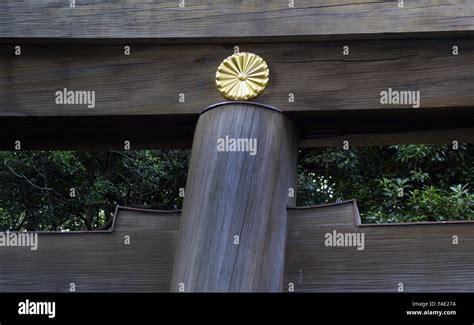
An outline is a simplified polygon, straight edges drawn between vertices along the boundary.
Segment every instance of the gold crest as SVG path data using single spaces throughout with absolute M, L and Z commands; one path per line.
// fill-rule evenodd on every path
M 224 97 L 230 100 L 249 100 L 255 98 L 265 90 L 269 80 L 269 69 L 265 61 L 259 56 L 255 54 L 246 52 L 237 53 L 225 59 L 218 68 L 216 75 L 216 84 L 219 91 Z

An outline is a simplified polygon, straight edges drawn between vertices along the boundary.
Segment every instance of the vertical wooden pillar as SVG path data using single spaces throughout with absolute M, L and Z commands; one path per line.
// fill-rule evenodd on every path
M 289 197 L 289 188 L 296 188 L 297 145 L 295 131 L 290 120 L 276 109 L 253 103 L 233 102 L 220 104 L 205 111 L 200 116 L 195 133 L 182 213 L 171 286 L 172 291 L 201 292 L 277 292 L 282 290 L 287 219 L 286 204 L 294 205 L 293 198 Z M 233 139 L 256 140 L 256 152 L 219 151 L 218 144 L 225 140 L 227 135 L 228 145 Z M 234 149 L 229 145 L 226 150 Z

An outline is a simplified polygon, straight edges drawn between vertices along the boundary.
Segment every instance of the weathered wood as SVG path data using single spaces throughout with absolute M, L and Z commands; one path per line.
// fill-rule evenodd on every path
M 22 1 L 8 0 L 0 2 L 0 12 L 2 16 L 0 23 L 0 37 L 17 38 L 76 38 L 91 39 L 95 38 L 162 39 L 187 39 L 217 37 L 227 37 L 298 36 L 324 36 L 345 35 L 345 37 L 392 33 L 418 33 L 470 31 L 474 30 L 472 18 L 474 11 L 472 4 L 469 0 L 417 0 L 405 1 L 403 8 L 399 8 L 397 0 L 369 2 L 365 0 L 296 0 L 292 9 L 288 0 L 268 1 L 244 1 L 226 0 L 186 1 L 185 8 L 179 8 L 180 1 L 174 0 L 135 1 L 119 0 L 115 1 L 93 0 L 76 1 L 75 8 L 70 8 L 70 1 L 58 0 L 41 1 L 31 0 Z
M 295 292 L 345 292 L 349 291 L 380 292 L 397 292 L 399 283 L 403 283 L 404 292 L 474 292 L 474 258 L 472 254 L 474 243 L 474 222 L 461 222 L 378 225 L 361 225 L 354 200 L 343 203 L 304 208 L 288 209 L 285 273 L 282 291 L 288 291 L 289 283 L 293 283 Z M 117 211 L 113 228 L 109 231 L 93 232 L 39 233 L 39 249 L 33 252 L 27 248 L 0 247 L 0 292 L 69 292 L 70 283 L 75 283 L 77 292 L 167 292 L 170 286 L 171 274 L 180 217 L 180 211 L 171 212 L 135 209 L 120 207 Z M 365 232 L 365 249 L 359 252 L 353 247 L 324 247 L 324 234 L 335 230 L 342 232 Z M 124 235 L 130 236 L 130 245 L 124 245 Z M 452 243 L 454 234 L 459 238 L 458 246 Z
M 26 247 L 0 247 L 0 292 L 70 292 L 70 283 L 74 283 L 76 292 L 168 292 L 179 220 L 180 211 L 170 212 L 124 208 L 119 207 L 114 218 L 114 226 L 110 231 L 94 232 L 39 232 L 38 237 L 38 250 L 34 251 Z M 125 245 L 125 236 L 130 236 L 130 245 Z
M 72 116 L 123 115 L 165 115 L 198 114 L 202 108 L 223 100 L 214 84 L 215 71 L 222 60 L 234 52 L 232 45 L 173 45 L 132 47 L 130 56 L 123 55 L 123 46 L 23 46 L 22 56 L 14 56 L 13 45 L 0 47 L 0 116 Z M 470 39 L 439 40 L 408 40 L 296 43 L 270 44 L 240 44 L 241 51 L 255 52 L 266 60 L 270 69 L 270 84 L 263 95 L 258 98 L 258 102 L 270 104 L 286 112 L 309 112 L 339 110 L 388 110 L 397 108 L 409 111 L 422 111 L 434 108 L 458 108 L 474 106 L 474 79 L 471 74 L 474 69 L 474 40 Z M 404 90 L 419 90 L 421 94 L 421 107 L 417 108 L 407 105 L 381 105 L 380 92 L 389 88 Z M 85 105 L 55 105 L 55 92 L 65 88 L 72 90 L 90 90 L 96 92 L 96 104 L 92 109 Z M 344 45 L 350 45 L 350 55 L 345 57 L 341 51 Z M 452 56 L 452 45 L 459 45 L 459 56 Z M 180 102 L 179 94 L 185 94 L 185 102 Z M 289 102 L 289 94 L 294 94 L 294 102 Z
M 371 225 L 359 225 L 355 200 L 337 204 L 288 210 L 288 228 L 284 290 L 288 291 L 289 283 L 293 283 L 295 292 L 398 292 L 402 283 L 404 292 L 474 292 L 474 257 L 473 253 L 474 241 L 474 222 L 457 222 L 413 224 Z M 334 231 L 341 233 L 365 233 L 365 246 L 363 250 L 358 250 L 354 247 L 325 247 L 325 235 Z M 453 235 L 459 236 L 459 245 L 453 245 Z
M 295 188 L 296 158 L 296 138 L 291 122 L 281 113 L 273 109 L 250 103 L 228 103 L 205 111 L 200 117 L 195 133 L 187 183 L 171 285 L 171 291 L 200 292 L 230 292 L 281 291 L 283 277 L 286 228 L 286 208 L 290 187 Z M 227 136 L 234 139 L 246 139 L 256 142 L 256 152 L 219 152 L 217 142 Z

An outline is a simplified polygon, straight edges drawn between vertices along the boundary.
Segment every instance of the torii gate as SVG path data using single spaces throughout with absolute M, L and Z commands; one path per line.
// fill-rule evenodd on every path
M 0 12 L 8 13 L 0 23 L 1 51 L 0 144 L 2 149 L 73 148 L 81 149 L 112 148 L 174 148 L 193 146 L 170 286 L 170 291 L 283 291 L 287 235 L 287 208 L 295 205 L 297 155 L 300 147 L 322 146 L 383 145 L 387 144 L 472 142 L 474 135 L 474 78 L 473 6 L 466 1 L 452 0 L 441 6 L 437 1 L 399 1 L 371 3 L 355 0 L 348 4 L 330 0 L 312 1 L 220 1 L 216 5 L 209 1 L 120 1 L 105 3 L 94 1 L 49 1 L 45 4 L 30 0 L 18 4 L 0 3 Z M 94 92 L 94 103 L 87 101 L 88 92 Z

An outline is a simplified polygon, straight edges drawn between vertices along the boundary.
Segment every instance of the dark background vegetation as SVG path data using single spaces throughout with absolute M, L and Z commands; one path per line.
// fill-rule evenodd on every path
M 474 193 L 472 187 L 474 183 L 474 146 L 460 144 L 455 151 L 451 145 L 410 145 L 383 147 L 363 147 L 344 150 L 337 148 L 314 149 L 300 154 L 298 200 L 300 205 L 309 205 L 356 198 L 363 223 L 370 223 L 436 221 L 459 220 L 474 220 Z
M 181 207 L 183 199 L 180 195 L 180 187 L 184 189 L 190 152 L 182 150 L 149 150 L 143 151 L 76 152 L 72 151 L 36 151 L 0 152 L 0 230 L 92 230 L 109 228 L 116 205 L 165 209 L 176 209 Z M 460 145 L 456 151 L 449 145 L 412 145 L 381 147 L 363 147 L 346 150 L 339 148 L 321 148 L 301 151 L 298 172 L 298 205 L 305 206 L 356 198 L 363 221 L 369 223 L 460 220 L 474 220 L 474 145 Z

